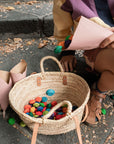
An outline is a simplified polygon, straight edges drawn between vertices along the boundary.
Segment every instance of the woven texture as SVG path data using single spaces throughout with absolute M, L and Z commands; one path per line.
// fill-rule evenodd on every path
M 68 132 L 75 129 L 76 128 L 75 123 L 72 117 L 77 116 L 77 117 L 80 123 L 81 121 L 85 106 L 87 103 L 89 99 L 90 91 L 89 87 L 85 80 L 79 76 L 75 74 L 67 72 L 64 72 L 61 65 L 58 60 L 54 57 L 50 56 L 47 56 L 42 59 L 40 63 L 41 71 L 41 73 L 31 75 L 20 81 L 16 83 L 10 92 L 9 97 L 10 104 L 13 109 L 28 126 L 32 131 L 34 127 L 35 122 L 36 123 L 42 124 L 40 125 L 38 133 L 49 135 L 59 134 Z M 23 114 L 24 106 L 24 105 L 28 104 L 28 101 L 37 97 L 39 96 L 41 97 L 46 96 L 48 99 L 48 103 L 49 103 L 56 100 L 59 104 L 52 109 L 49 113 L 48 115 L 51 115 L 52 111 L 54 111 L 60 105 L 65 104 L 63 103 L 68 103 L 68 109 L 67 116 L 59 120 L 53 120 L 47 119 L 47 115 L 43 118 L 35 118 L 31 117 L 24 113 Z M 43 63 L 43 62 L 48 59 L 53 59 L 58 64 L 60 68 L 60 72 L 44 72 Z M 55 95 L 51 96 L 46 95 L 46 90 L 51 89 L 55 90 Z M 41 86 L 37 86 L 37 78 L 41 76 Z M 79 107 L 76 110 L 72 112 L 71 109 L 72 105 L 75 105 Z M 67 78 L 67 85 L 63 85 L 63 77 L 66 76 Z

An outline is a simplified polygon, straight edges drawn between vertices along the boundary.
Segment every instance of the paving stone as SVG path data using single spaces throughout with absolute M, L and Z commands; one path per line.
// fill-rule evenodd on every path
M 48 26 L 45 26 L 49 24 L 52 25 L 52 29 L 51 33 L 53 33 L 53 19 L 51 19 L 51 20 L 47 18 L 48 19 L 44 18 L 52 15 L 52 13 L 53 1 L 37 1 L 37 3 L 29 4 L 25 2 L 20 3 L 20 5 L 15 5 L 15 3 L 7 3 L 1 4 L 0 9 L 0 33 L 8 33 L 6 32 L 13 33 L 29 33 L 36 32 L 42 34 L 43 32 L 43 28 L 42 30 L 43 26 L 45 29 L 44 31 L 49 31 L 47 30 Z M 5 9 L 9 7 L 13 8 L 15 8 L 11 10 Z M 49 22 L 44 22 L 47 21 Z M 43 25 L 44 23 L 44 26 Z
M 51 13 L 51 15 L 44 17 L 43 22 L 43 26 L 42 31 L 43 29 L 43 34 L 47 35 L 45 36 L 49 36 L 53 35 L 54 26 L 53 21 L 53 15 Z
M 16 143 L 20 144 L 24 143 L 22 144 L 30 144 L 31 140 L 30 142 L 30 139 L 29 139 L 22 134 L 16 129 L 14 128 L 10 125 L 9 125 L 7 121 L 2 118 L 2 116 L 0 116 L 0 143 L 3 144 L 18 144 Z

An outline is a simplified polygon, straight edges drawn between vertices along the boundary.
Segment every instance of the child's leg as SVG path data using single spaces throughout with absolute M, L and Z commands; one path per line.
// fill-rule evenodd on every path
M 113 71 L 106 71 L 102 72 L 101 76 L 97 84 L 98 89 L 102 90 L 100 91 L 105 91 L 114 90 L 114 73 L 111 72 Z
M 99 121 L 101 118 L 101 103 L 103 98 L 105 98 L 105 92 L 109 90 L 114 90 L 114 49 L 104 49 L 100 52 L 99 53 L 96 58 L 95 65 L 95 70 L 101 73 L 101 76 L 97 83 L 96 90 L 92 90 L 91 95 L 91 97 L 88 103 L 89 110 L 89 114 L 86 120 L 87 123 L 91 124 L 95 124 L 97 123 L 96 121 L 96 117 Z
M 105 49 L 101 51 L 96 58 L 95 65 L 96 72 L 97 71 L 101 73 L 101 76 L 98 82 L 97 81 L 97 86 L 99 90 L 104 91 L 114 90 L 114 49 Z
M 65 39 L 67 35 L 71 35 L 72 34 L 72 30 L 71 29 L 73 25 L 73 21 L 70 13 L 65 11 L 61 9 L 61 6 L 64 4 L 65 0 L 54 0 L 53 11 L 54 27 L 54 36 L 57 38 L 58 42 L 65 40 Z

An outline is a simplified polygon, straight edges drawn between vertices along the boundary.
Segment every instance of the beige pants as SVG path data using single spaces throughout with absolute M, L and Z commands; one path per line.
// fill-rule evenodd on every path
M 65 11 L 61 9 L 61 7 L 65 1 L 66 0 L 54 0 L 53 11 L 54 27 L 54 36 L 58 39 L 56 40 L 61 41 L 65 40 L 65 37 L 69 35 L 73 34 L 74 23 L 70 13 L 69 12 L 65 12 Z

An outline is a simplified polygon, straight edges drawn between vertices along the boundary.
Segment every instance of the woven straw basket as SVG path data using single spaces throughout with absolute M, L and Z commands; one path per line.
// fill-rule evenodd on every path
M 79 76 L 75 74 L 67 72 L 64 72 L 62 67 L 59 61 L 54 57 L 50 56 L 46 56 L 41 60 L 40 65 L 41 69 L 41 73 L 36 73 L 38 74 L 31 75 L 16 83 L 12 89 L 9 94 L 9 98 L 10 104 L 13 109 L 27 125 L 32 131 L 34 128 L 33 135 L 32 144 L 35 143 L 36 139 L 37 132 L 43 134 L 48 135 L 52 135 L 64 133 L 68 132 L 75 129 L 76 128 L 78 132 L 80 131 L 79 126 L 80 123 L 83 115 L 84 109 L 89 99 L 90 91 L 89 87 L 85 80 Z M 28 101 L 37 97 L 39 96 L 41 97 L 46 96 L 48 99 L 48 103 L 49 103 L 56 100 L 58 103 L 48 114 L 41 118 L 35 118 L 23 113 L 24 105 L 28 104 Z M 50 117 L 54 111 L 64 104 L 68 104 L 67 116 L 59 120 L 51 120 L 47 118 Z M 45 72 L 43 66 L 44 61 L 48 59 L 51 59 L 55 61 L 58 65 L 60 69 L 60 72 Z M 51 96 L 46 95 L 46 90 L 51 89 L 55 90 L 55 95 Z M 72 112 L 72 105 L 75 105 L 79 107 L 76 110 Z M 81 138 L 80 138 L 79 139 L 80 143 L 82 143 Z M 78 136 L 81 137 L 82 136 L 78 134 Z M 39 126 L 39 131 L 38 129 Z

